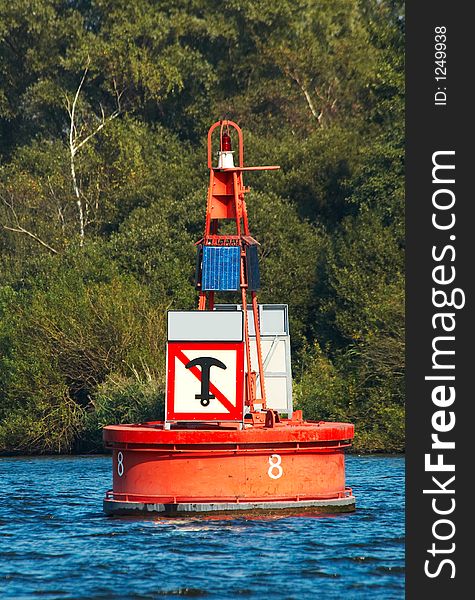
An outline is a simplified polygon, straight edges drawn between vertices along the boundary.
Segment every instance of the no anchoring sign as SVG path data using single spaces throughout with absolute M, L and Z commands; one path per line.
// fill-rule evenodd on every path
M 167 374 L 167 420 L 190 420 L 241 421 L 243 416 L 244 342 L 199 342 L 193 343 L 169 342 L 167 358 L 168 363 Z

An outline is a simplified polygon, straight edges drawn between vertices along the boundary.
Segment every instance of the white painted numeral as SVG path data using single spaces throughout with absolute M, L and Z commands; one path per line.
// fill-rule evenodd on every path
M 123 453 L 120 451 L 119 450 L 117 457 L 117 472 L 120 478 L 123 475 L 124 471 L 124 467 L 123 458 L 124 460 Z
M 269 465 L 268 473 L 269 477 L 273 479 L 279 479 L 283 474 L 283 469 L 281 465 L 281 456 L 277 454 L 274 454 L 269 457 L 268 461 L 270 466 Z

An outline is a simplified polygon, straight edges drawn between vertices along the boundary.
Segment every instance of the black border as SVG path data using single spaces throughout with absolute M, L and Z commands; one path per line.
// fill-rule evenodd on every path
M 445 2 L 438 0 L 427 2 L 414 0 L 406 3 L 406 218 L 407 261 L 406 265 L 407 387 L 406 434 L 407 439 L 406 484 L 406 598 L 452 599 L 474 595 L 471 577 L 473 521 L 471 495 L 473 464 L 471 437 L 471 409 L 475 400 L 471 381 L 473 346 L 473 293 L 475 273 L 472 264 L 475 220 L 473 207 L 475 203 L 472 179 L 475 175 L 473 121 L 473 44 L 475 22 L 470 13 L 471 3 L 459 1 Z M 439 576 L 431 579 L 424 574 L 424 563 L 430 556 L 427 551 L 433 543 L 432 526 L 437 517 L 431 507 L 432 496 L 422 494 L 424 489 L 431 489 L 431 474 L 424 471 L 424 455 L 430 451 L 432 429 L 431 418 L 435 408 L 431 400 L 432 383 L 423 379 L 431 371 L 433 330 L 431 320 L 434 310 L 431 299 L 433 262 L 431 252 L 433 244 L 443 244 L 448 234 L 434 230 L 432 224 L 432 153 L 441 150 L 455 150 L 456 178 L 455 190 L 457 199 L 456 208 L 456 286 L 465 290 L 466 306 L 456 312 L 456 400 L 454 406 L 457 424 L 451 433 L 457 448 L 449 454 L 456 466 L 456 510 L 451 516 L 456 527 L 454 553 L 446 556 L 453 559 L 456 565 L 455 578 L 450 579 L 451 569 L 445 567 Z M 435 26 L 446 26 L 447 33 L 447 107 L 434 106 L 434 98 L 437 84 L 434 78 L 434 30 Z

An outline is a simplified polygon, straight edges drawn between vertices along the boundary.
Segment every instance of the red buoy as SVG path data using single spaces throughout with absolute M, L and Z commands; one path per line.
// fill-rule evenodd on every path
M 258 305 L 257 290 L 260 284 L 257 249 L 258 243 L 250 234 L 245 197 L 248 190 L 242 181 L 243 171 L 273 169 L 280 167 L 243 167 L 243 132 L 233 121 L 219 121 L 210 128 L 208 135 L 208 163 L 210 179 L 204 237 L 198 242 L 196 285 L 199 292 L 198 311 L 168 311 L 167 379 L 165 420 L 131 425 L 111 425 L 104 428 L 104 443 L 113 452 L 113 489 L 106 493 L 103 510 L 110 515 L 154 513 L 171 515 L 239 511 L 337 512 L 354 510 L 355 498 L 345 483 L 344 451 L 351 445 L 355 429 L 352 424 L 303 421 L 301 411 L 293 411 L 290 364 L 290 338 L 286 305 Z M 240 292 L 241 305 L 214 305 L 215 292 Z M 212 134 L 218 126 L 220 131 L 217 167 L 212 162 Z M 234 128 L 238 138 L 238 166 L 234 166 L 230 128 Z M 234 221 L 236 233 L 220 234 L 220 221 Z

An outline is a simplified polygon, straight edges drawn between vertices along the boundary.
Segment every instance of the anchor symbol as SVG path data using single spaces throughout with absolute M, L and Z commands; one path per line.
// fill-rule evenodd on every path
M 195 399 L 200 399 L 202 407 L 205 407 L 209 405 L 211 399 L 215 399 L 214 395 L 210 393 L 209 387 L 210 383 L 210 370 L 213 365 L 222 369 L 228 368 L 222 362 L 215 358 L 211 357 L 199 357 L 188 362 L 185 366 L 185 368 L 189 369 L 195 366 L 200 366 L 202 375 L 201 378 L 201 393 L 195 395 Z

